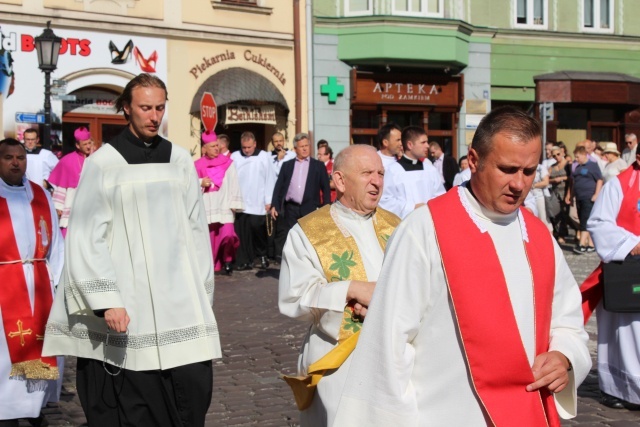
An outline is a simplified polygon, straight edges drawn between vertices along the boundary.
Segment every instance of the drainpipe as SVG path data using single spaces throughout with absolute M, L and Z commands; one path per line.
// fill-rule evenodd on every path
M 314 47 L 313 38 L 313 8 L 312 4 L 313 0 L 306 0 L 306 30 L 307 38 L 306 36 L 307 44 L 307 89 L 308 111 L 308 130 L 312 147 L 315 147 L 313 134 L 314 130 L 314 76 L 313 51 Z
M 301 33 L 300 28 L 300 0 L 294 0 L 293 16 L 294 20 L 294 51 L 295 73 L 295 132 L 296 134 L 301 132 L 301 122 L 302 114 L 301 97 L 302 93 L 301 82 L 302 77 L 301 66 L 301 54 L 300 37 Z

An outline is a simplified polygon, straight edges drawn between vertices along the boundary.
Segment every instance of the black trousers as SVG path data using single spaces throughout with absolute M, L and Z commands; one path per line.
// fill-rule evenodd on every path
M 248 264 L 252 264 L 256 257 L 267 256 L 267 244 L 266 221 L 266 215 L 256 215 L 241 213 L 237 213 L 234 225 L 235 231 L 239 238 L 240 244 L 236 256 L 236 265 Z
M 203 427 L 205 423 L 205 416 L 211 402 L 213 383 L 212 361 L 208 361 L 186 365 L 166 370 L 134 371 L 124 369 L 116 376 L 109 375 L 105 370 L 102 361 L 77 357 L 77 373 L 76 384 L 80 401 L 90 427 L 141 427 L 145 426 L 164 427 Z M 107 364 L 107 368 L 113 373 L 118 371 L 117 367 Z
M 301 213 L 300 206 L 296 204 L 285 202 L 283 212 L 279 214 L 276 226 L 276 233 L 275 242 L 276 256 L 282 256 L 283 249 L 289 232 L 293 226 L 297 223 L 298 219 L 302 217 Z

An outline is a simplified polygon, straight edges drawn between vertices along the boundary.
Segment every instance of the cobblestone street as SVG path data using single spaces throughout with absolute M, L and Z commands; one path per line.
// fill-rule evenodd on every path
M 298 426 L 298 414 L 288 387 L 279 377 L 280 372 L 292 373 L 296 363 L 298 348 L 306 331 L 306 327 L 279 314 L 277 307 L 277 269 L 271 268 L 266 271 L 235 272 L 231 277 L 216 276 L 215 311 L 221 333 L 223 358 L 214 363 L 214 393 L 207 420 L 207 426 Z M 638 426 L 640 422 L 640 413 L 606 408 L 598 403 L 598 386 L 597 373 L 594 369 L 579 390 L 579 402 L 578 417 L 562 424 L 568 426 Z M 51 426 L 77 426 L 86 425 L 84 415 L 75 392 L 75 360 L 67 358 L 62 399 L 60 403 L 44 409 Z M 597 254 L 575 255 L 567 245 L 565 254 L 579 284 L 598 263 Z M 588 330 L 591 337 L 590 346 L 595 366 L 596 332 L 595 319 L 588 323 Z M 21 426 L 29 425 L 23 422 Z

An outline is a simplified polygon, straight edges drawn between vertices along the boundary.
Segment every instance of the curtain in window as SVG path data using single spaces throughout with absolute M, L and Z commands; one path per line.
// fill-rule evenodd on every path
M 539 25 L 545 24 L 544 23 L 544 0 L 534 0 L 534 24 Z
M 588 28 L 593 28 L 594 24 L 594 5 L 593 0 L 584 0 L 584 26 Z
M 610 0 L 600 0 L 600 28 L 605 29 L 611 28 L 610 27 L 610 21 L 609 10 L 610 12 L 609 6 Z
M 527 0 L 517 0 L 517 23 L 522 24 L 526 24 L 527 22 Z

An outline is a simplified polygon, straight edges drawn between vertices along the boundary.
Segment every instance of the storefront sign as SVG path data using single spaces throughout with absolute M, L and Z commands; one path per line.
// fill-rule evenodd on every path
M 236 52 L 227 50 L 226 51 L 209 57 L 203 57 L 201 62 L 194 65 L 189 71 L 194 78 L 197 79 L 206 72 L 207 69 L 223 61 L 236 61 Z M 255 63 L 263 67 L 277 78 L 276 79 L 283 85 L 287 84 L 286 83 L 285 73 L 279 69 L 265 56 L 261 53 L 256 53 L 251 50 L 246 49 L 243 54 L 245 61 Z
M 253 106 L 245 105 L 226 105 L 226 114 L 225 125 L 247 123 L 259 123 L 263 124 L 276 125 L 276 114 L 274 105 Z
M 53 124 L 61 123 L 62 115 L 70 112 L 88 114 L 115 114 L 114 100 L 128 76 L 136 76 L 145 70 L 154 69 L 154 74 L 166 82 L 167 78 L 167 58 L 166 40 L 162 38 L 103 32 L 95 32 L 88 29 L 68 29 L 55 27 L 54 33 L 63 39 L 57 66 L 51 77 L 53 84 L 51 106 Z M 5 138 L 21 135 L 22 123 L 15 118 L 17 113 L 41 114 L 44 102 L 44 77 L 38 66 L 37 54 L 33 39 L 43 31 L 43 26 L 13 25 L 3 23 L 0 29 L 0 81 L 0 91 L 2 98 L 2 118 Z M 111 91 L 96 89 L 101 86 L 115 88 Z M 75 96 L 75 101 L 66 100 L 64 95 Z M 136 59 L 134 48 L 140 53 Z
M 396 75 L 386 74 L 378 74 L 352 73 L 352 104 L 390 104 L 447 106 L 459 108 L 461 104 L 462 98 L 460 90 L 461 86 L 461 77 L 400 74 Z

